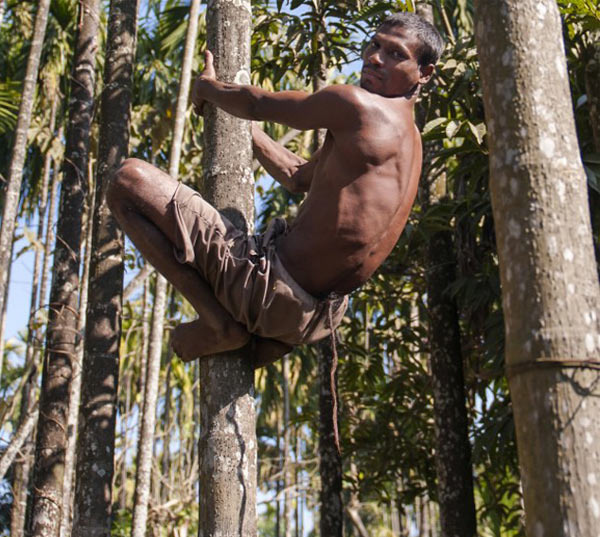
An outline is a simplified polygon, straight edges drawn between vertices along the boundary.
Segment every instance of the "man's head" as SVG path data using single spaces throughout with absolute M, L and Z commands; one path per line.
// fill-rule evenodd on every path
M 378 28 L 368 44 L 363 54 L 364 65 L 361 75 L 361 88 L 386 96 L 399 96 L 411 94 L 421 85 L 427 82 L 433 73 L 435 64 L 440 57 L 443 47 L 443 41 L 437 30 L 429 23 L 417 15 L 407 12 L 400 12 L 387 17 Z

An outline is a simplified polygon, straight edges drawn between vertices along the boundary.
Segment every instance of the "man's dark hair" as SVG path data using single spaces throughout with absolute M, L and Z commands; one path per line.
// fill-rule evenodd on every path
M 417 59 L 420 66 L 423 66 L 436 63 L 441 55 L 444 45 L 443 39 L 436 28 L 426 20 L 412 12 L 397 12 L 386 17 L 379 26 L 378 30 L 382 28 L 397 26 L 413 32 L 421 43 L 417 55 Z

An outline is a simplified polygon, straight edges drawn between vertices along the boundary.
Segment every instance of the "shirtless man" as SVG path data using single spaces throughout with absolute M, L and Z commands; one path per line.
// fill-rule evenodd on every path
M 238 348 L 253 340 L 259 366 L 287 352 L 293 345 L 319 340 L 340 323 L 347 304 L 347 294 L 367 281 L 393 249 L 404 227 L 416 195 L 422 160 L 420 135 L 414 123 L 413 111 L 420 87 L 430 79 L 442 48 L 442 38 L 430 24 L 411 13 L 398 13 L 385 19 L 364 50 L 360 86 L 334 85 L 313 94 L 297 91 L 269 92 L 256 87 L 217 81 L 211 53 L 207 50 L 205 68 L 193 87 L 192 100 L 199 112 L 206 101 L 238 117 L 250 120 L 278 122 L 300 130 L 328 129 L 323 147 L 308 162 L 292 153 L 252 124 L 253 153 L 271 176 L 291 192 L 309 192 L 290 228 L 280 220 L 274 221 L 263 236 L 245 236 L 196 193 L 144 161 L 129 158 L 118 171 L 106 197 L 117 220 L 144 256 L 189 300 L 200 316 L 196 321 L 179 325 L 172 334 L 172 347 L 185 360 Z

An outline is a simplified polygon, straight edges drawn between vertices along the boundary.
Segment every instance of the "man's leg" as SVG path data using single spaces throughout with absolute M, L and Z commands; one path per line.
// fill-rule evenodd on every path
M 176 328 L 172 336 L 173 349 L 184 359 L 189 360 L 202 356 L 239 348 L 249 341 L 250 335 L 244 326 L 233 319 L 215 298 L 211 289 L 198 271 L 177 261 L 172 250 L 176 240 L 174 216 L 169 206 L 178 183 L 167 174 L 147 163 L 136 159 L 127 159 L 115 175 L 107 194 L 107 203 L 123 229 L 145 258 L 182 293 L 198 313 L 199 319 L 191 323 L 185 323 Z

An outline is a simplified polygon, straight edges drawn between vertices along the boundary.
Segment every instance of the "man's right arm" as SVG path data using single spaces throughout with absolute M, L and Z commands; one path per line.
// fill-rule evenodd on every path
M 259 127 L 253 123 L 252 128 L 253 150 L 254 156 L 271 176 L 285 188 L 292 193 L 299 193 L 308 191 L 312 178 L 313 167 L 311 161 L 307 161 L 290 151 L 282 145 L 272 139 Z

